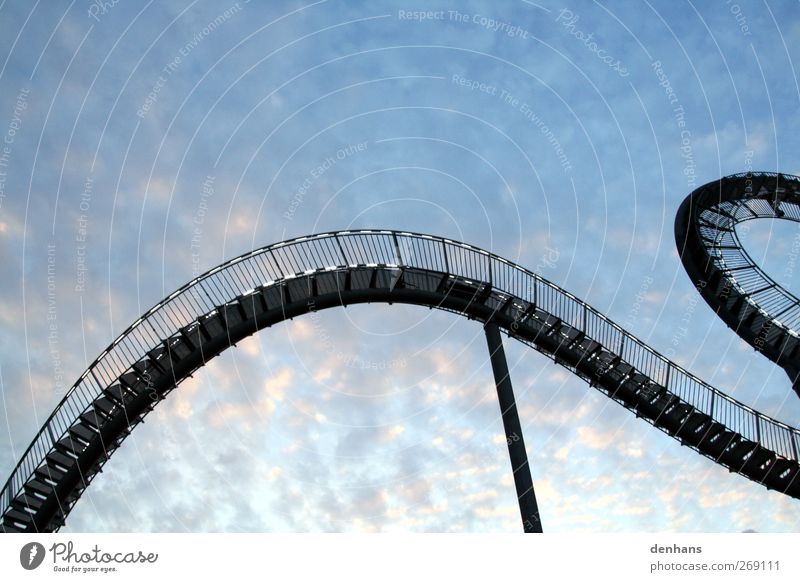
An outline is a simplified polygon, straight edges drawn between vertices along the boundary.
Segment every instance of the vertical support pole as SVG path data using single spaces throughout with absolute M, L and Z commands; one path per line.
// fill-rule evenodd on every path
M 489 321 L 484 326 L 503 422 L 520 510 L 521 517 L 525 533 L 543 533 L 542 527 L 520 423 L 499 328 L 494 322 Z

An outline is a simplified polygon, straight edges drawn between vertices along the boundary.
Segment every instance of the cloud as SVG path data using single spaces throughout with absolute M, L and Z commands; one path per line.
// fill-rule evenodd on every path
M 542 42 L 510 37 L 474 24 L 402 22 L 391 3 L 310 5 L 266 30 L 259 27 L 291 9 L 250 3 L 190 52 L 171 74 L 143 117 L 136 114 L 185 42 L 216 15 L 213 8 L 194 6 L 170 25 L 183 8 L 166 1 L 133 18 L 138 9 L 120 2 L 93 28 L 77 3 L 62 16 L 19 5 L 4 8 L 0 38 L 19 37 L 0 80 L 0 134 L 7 135 L 20 87 L 32 90 L 2 178 L 0 205 L 0 364 L 5 424 L 0 429 L 0 467 L 9 472 L 37 426 L 58 400 L 48 339 L 46 262 L 49 244 L 56 247 L 59 353 L 69 384 L 128 323 L 199 272 L 259 245 L 329 229 L 372 227 L 426 231 L 485 246 L 560 284 L 627 327 L 632 301 L 641 294 L 641 311 L 630 327 L 658 349 L 668 350 L 692 300 L 700 300 L 674 353 L 679 362 L 748 403 L 795 424 L 800 408 L 780 371 L 744 346 L 701 301 L 682 270 L 673 239 L 674 210 L 695 185 L 744 168 L 746 149 L 753 149 L 753 166 L 785 170 L 796 147 L 796 88 L 784 79 L 793 65 L 773 41 L 792 19 L 788 9 L 773 7 L 780 32 L 762 8 L 748 12 L 759 33 L 744 41 L 725 13 L 698 7 L 704 19 L 682 19 L 680 46 L 663 25 L 673 17 L 657 7 L 637 6 L 613 18 L 601 6 L 584 5 L 580 22 L 609 54 L 623 55 L 631 76 L 620 77 L 537 6 L 477 2 L 463 9 L 529 28 Z M 449 313 L 412 306 L 362 305 L 300 317 L 240 342 L 181 385 L 116 453 L 68 519 L 68 531 L 518 531 L 514 486 L 481 325 Z M 800 521 L 791 501 L 715 466 L 622 409 L 565 370 L 516 342 L 505 343 L 545 527 L 549 531 L 797 531 Z M 691 138 L 694 174 L 689 174 L 675 109 L 651 67 L 659 59 L 678 97 Z M 455 73 L 505 89 L 511 100 L 453 83 Z M 76 292 L 78 250 L 86 256 L 86 289 Z M 213 174 L 214 193 L 201 213 L 203 183 Z M 361 143 L 364 151 L 336 159 L 343 146 Z M 573 167 L 567 171 L 558 163 L 554 137 Z M 523 100 L 553 134 L 524 116 Z M 708 24 L 721 49 L 709 50 Z M 87 241 L 75 237 L 85 221 Z M 312 175 L 331 156 L 337 162 Z
M 582 426 L 577 429 L 578 435 L 582 444 L 592 449 L 603 450 L 609 447 L 615 441 L 615 433 L 608 431 L 604 432 L 590 426 Z

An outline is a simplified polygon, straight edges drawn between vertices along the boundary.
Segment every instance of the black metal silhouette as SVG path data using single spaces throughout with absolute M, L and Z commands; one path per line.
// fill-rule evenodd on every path
M 722 466 L 794 498 L 800 498 L 799 430 L 756 411 L 687 372 L 570 293 L 526 269 L 479 248 L 440 237 L 387 230 L 361 230 L 317 234 L 266 246 L 231 260 L 190 281 L 147 311 L 96 358 L 50 415 L 20 459 L 0 494 L 3 531 L 53 531 L 62 526 L 68 513 L 107 460 L 149 411 L 186 377 L 238 341 L 266 327 L 311 311 L 357 303 L 381 302 L 417 304 L 457 313 L 491 325 L 546 355 L 645 420 Z M 745 215 L 776 217 L 773 203 L 777 199 L 784 219 L 800 221 L 796 178 L 774 174 L 744 174 L 722 179 L 692 193 L 677 214 L 676 235 L 684 266 L 706 300 L 744 338 L 796 378 L 798 348 L 796 326 L 800 312 L 797 300 L 755 267 L 740 245 L 731 226 Z M 510 451 L 513 465 L 523 466 L 518 447 Z M 750 289 L 746 286 L 764 278 L 765 289 Z M 523 521 L 538 511 L 521 507 Z M 765 298 L 784 301 L 776 307 Z
M 800 179 L 790 175 L 762 172 L 738 174 L 726 177 L 698 188 L 681 205 L 675 223 L 675 233 L 684 266 L 704 299 L 724 322 L 746 341 L 787 372 L 795 390 L 800 394 L 800 300 L 765 273 L 752 259 L 741 244 L 735 228 L 737 224 L 760 218 L 777 218 L 800 223 Z
M 499 327 L 494 322 L 490 321 L 485 324 L 485 330 L 504 428 L 523 526 L 525 533 L 542 533 L 543 531 L 522 431 Z

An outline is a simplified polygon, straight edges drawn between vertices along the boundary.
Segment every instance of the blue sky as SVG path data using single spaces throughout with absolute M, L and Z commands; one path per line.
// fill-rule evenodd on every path
M 194 275 L 246 250 L 294 236 L 342 228 L 394 228 L 437 234 L 473 243 L 525 265 L 577 295 L 705 380 L 771 416 L 796 425 L 800 406 L 783 372 L 733 335 L 696 294 L 677 257 L 673 235 L 674 212 L 692 188 L 728 174 L 756 168 L 798 174 L 800 21 L 794 2 L 642 2 L 607 6 L 594 2 L 156 2 L 0 1 L 0 129 L 6 145 L 0 194 L 0 253 L 5 275 L 0 281 L 0 473 L 7 475 L 39 426 L 90 361 L 143 311 Z M 168 397 L 114 456 L 70 515 L 66 531 L 518 531 L 519 518 L 482 328 L 455 316 L 414 307 L 371 305 L 318 313 L 263 331 L 219 357 Z M 545 531 L 799 531 L 800 505 L 705 460 L 627 412 L 542 356 L 514 343 L 506 344 Z M 791 289 L 798 289 L 796 225 L 751 223 L 741 237 L 766 270 Z

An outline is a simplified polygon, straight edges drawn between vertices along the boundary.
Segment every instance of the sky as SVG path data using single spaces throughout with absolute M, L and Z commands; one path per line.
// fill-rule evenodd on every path
M 8 475 L 40 426 L 87 365 L 142 312 L 194 276 L 236 255 L 287 238 L 338 229 L 387 228 L 435 234 L 477 245 L 525 266 L 576 295 L 707 382 L 766 414 L 797 426 L 800 404 L 784 373 L 732 333 L 696 293 L 677 256 L 672 226 L 678 206 L 693 189 L 722 176 L 752 169 L 800 174 L 800 83 L 800 13 L 795 2 L 601 2 L 190 1 L 0 0 L 0 363 L 0 474 Z M 411 306 L 374 304 L 318 312 L 263 330 L 221 355 L 177 388 L 122 445 L 77 504 L 62 532 L 320 531 L 511 532 L 522 530 L 482 327 L 457 315 Z M 535 351 L 508 339 L 505 344 L 545 532 L 800 532 L 799 503 L 720 467 L 647 424 Z M 739 227 L 747 251 L 780 283 L 797 292 L 800 231 L 796 224 L 764 220 Z

